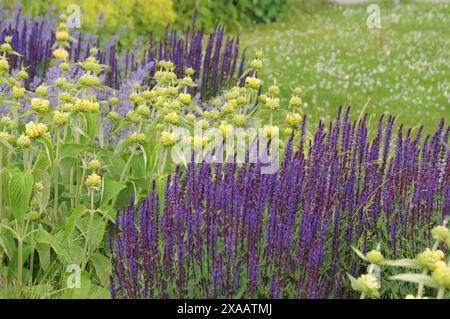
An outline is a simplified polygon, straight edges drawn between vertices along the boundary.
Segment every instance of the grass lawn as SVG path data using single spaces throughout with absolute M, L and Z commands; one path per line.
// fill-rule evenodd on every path
M 380 3 L 382 22 L 382 29 L 369 29 L 366 24 L 368 16 L 367 4 L 346 6 L 333 6 L 320 8 L 313 14 L 299 12 L 284 22 L 263 26 L 258 26 L 242 33 L 243 44 L 251 49 L 261 48 L 265 51 L 266 63 L 263 78 L 267 82 L 278 81 L 286 104 L 292 85 L 301 85 L 305 92 L 305 112 L 316 121 L 320 119 L 329 120 L 335 117 L 339 105 L 351 105 L 353 118 L 364 111 L 369 113 L 373 121 L 385 112 L 397 116 L 399 121 L 409 127 L 415 127 L 424 124 L 426 133 L 433 132 L 442 116 L 450 122 L 450 4 L 438 4 L 410 3 L 393 6 L 391 1 Z M 249 57 L 254 52 L 249 51 Z

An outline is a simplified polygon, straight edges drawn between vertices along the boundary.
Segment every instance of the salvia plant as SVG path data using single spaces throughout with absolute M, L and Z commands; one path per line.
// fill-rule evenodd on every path
M 409 272 L 390 276 L 389 279 L 406 282 L 417 286 L 415 293 L 406 295 L 404 299 L 426 299 L 434 297 L 438 299 L 449 297 L 448 291 L 450 288 L 450 259 L 448 256 L 448 250 L 450 247 L 450 231 L 446 226 L 449 218 L 445 218 L 443 225 L 437 226 L 431 230 L 431 234 L 434 241 L 432 248 L 428 248 L 416 255 L 414 259 L 406 258 L 391 260 L 385 259 L 379 249 L 370 251 L 365 255 L 355 247 L 354 250 L 361 259 L 370 264 L 368 268 L 368 273 L 361 276 L 357 279 L 348 274 L 353 289 L 361 293 L 360 298 L 373 297 L 380 297 L 379 289 L 381 288 L 381 268 L 392 267 L 400 267 L 410 269 L 416 272 Z M 440 249 L 445 247 L 444 251 Z
M 0 126 L 0 253 L 2 264 L 0 275 L 6 285 L 5 296 L 62 296 L 66 297 L 103 296 L 109 281 L 110 265 L 104 239 L 106 230 L 114 220 L 116 209 L 127 205 L 131 197 L 138 201 L 147 197 L 152 179 L 159 187 L 163 187 L 164 177 L 173 165 L 170 160 L 171 150 L 179 143 L 192 145 L 202 150 L 215 136 L 193 135 L 196 127 L 229 136 L 235 129 L 253 126 L 257 112 L 278 111 L 280 104 L 276 85 L 272 85 L 263 99 L 259 95 L 262 83 L 257 76 L 262 66 L 263 53 L 258 51 L 249 68 L 249 75 L 236 81 L 236 85 L 204 105 L 195 99 L 189 91 L 197 85 L 193 79 L 195 68 L 186 68 L 181 77 L 177 75 L 175 63 L 169 60 L 155 61 L 153 77 L 148 68 L 140 72 L 151 80 L 151 84 L 127 83 L 127 87 L 117 93 L 105 83 L 104 72 L 111 66 L 100 63 L 98 49 L 92 46 L 87 57 L 75 63 L 70 61 L 71 47 L 69 30 L 62 17 L 56 29 L 55 40 L 52 46 L 51 77 L 32 91 L 25 87 L 27 69 L 11 70 L 11 57 L 20 56 L 12 47 L 13 37 L 7 36 L 0 46 L 0 84 L 3 109 Z M 302 112 L 301 107 L 300 89 L 296 89 L 291 102 L 286 127 L 289 131 L 298 130 Z M 66 265 L 76 265 L 80 267 L 83 290 L 71 290 L 66 287 L 64 274 Z M 271 121 L 263 130 L 273 136 L 280 130 Z
M 396 140 L 391 142 L 395 118 L 380 119 L 375 137 L 370 141 L 368 134 L 367 117 L 351 122 L 348 109 L 343 116 L 340 111 L 336 120 L 328 129 L 320 122 L 312 141 L 306 141 L 305 121 L 288 142 L 280 168 L 273 174 L 261 174 L 262 164 L 238 164 L 190 163 L 186 172 L 177 171 L 168 179 L 163 193 L 155 185 L 146 199 L 132 202 L 117 215 L 114 230 L 110 238 L 114 271 L 111 280 L 111 296 L 118 298 L 168 298 L 191 297 L 214 298 L 303 298 L 350 297 L 355 296 L 345 279 L 346 271 L 354 275 L 362 270 L 361 261 L 354 257 L 351 246 L 360 247 L 364 257 L 369 247 L 379 242 L 390 243 L 383 248 L 389 255 L 402 257 L 421 240 L 430 241 L 437 231 L 431 231 L 431 224 L 441 221 L 450 214 L 450 152 L 448 146 L 449 127 L 444 130 L 444 121 L 440 122 L 434 136 L 421 138 L 421 128 L 413 136 L 413 130 L 398 129 Z M 364 295 L 377 296 L 378 284 L 373 275 L 376 270 L 374 266 L 360 281 L 365 287 Z M 369 260 L 381 258 L 378 252 L 368 252 Z M 418 233 L 424 233 L 423 238 L 418 238 Z

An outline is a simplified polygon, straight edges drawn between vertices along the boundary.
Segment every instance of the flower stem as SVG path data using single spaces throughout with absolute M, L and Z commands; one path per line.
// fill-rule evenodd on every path
M 54 173 L 54 211 L 55 223 L 58 219 L 58 215 L 59 195 L 59 155 L 60 133 L 59 130 L 57 127 L 56 134 L 56 149 L 55 153 L 54 170 L 53 175 Z
M 22 287 L 23 267 L 23 238 L 20 236 L 19 235 L 18 242 L 18 266 L 17 264 L 18 270 L 17 272 L 18 280 L 17 298 L 20 298 L 21 294 Z
M 95 212 L 94 202 L 94 198 L 95 194 L 93 190 L 89 190 L 90 196 L 90 209 L 89 214 L 90 214 L 88 227 L 87 229 L 87 233 L 85 237 L 85 243 L 83 251 L 83 256 L 84 256 L 81 268 L 81 270 L 84 270 L 87 264 L 88 259 L 89 245 L 90 237 L 94 214 Z
M 1 223 L 3 212 L 3 180 L 2 176 L 3 166 L 3 148 L 0 147 L 0 221 Z

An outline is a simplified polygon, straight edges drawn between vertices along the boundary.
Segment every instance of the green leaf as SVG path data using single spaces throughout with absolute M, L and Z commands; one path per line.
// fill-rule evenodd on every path
M 81 153 L 86 150 L 87 146 L 80 144 L 63 144 L 65 145 L 61 145 L 60 152 L 60 157 L 63 158 L 78 158 Z
M 366 261 L 365 255 L 362 252 L 352 245 L 351 247 L 355 252 L 362 260 Z
M 53 167 L 55 158 L 55 154 L 54 147 L 53 143 L 49 137 L 45 136 L 41 136 L 38 140 L 40 143 L 44 145 L 48 161 L 49 161 L 51 167 Z
M 86 121 L 86 134 L 90 140 L 94 139 L 95 136 L 98 128 L 97 121 L 97 119 L 99 115 L 99 113 L 83 113 L 84 116 Z
M 392 260 L 385 260 L 383 263 L 383 265 L 385 265 L 397 267 L 402 267 L 416 269 L 421 269 L 422 267 L 418 261 L 414 259 L 408 259 L 404 258 L 406 259 Z
M 38 243 L 36 245 L 36 249 L 38 253 L 39 257 L 39 264 L 42 270 L 45 272 L 47 271 L 50 265 L 50 244 Z
M 96 253 L 91 256 L 91 261 L 95 269 L 97 276 L 104 287 L 107 287 L 109 283 L 109 277 L 111 273 L 112 269 L 111 264 L 109 258 L 108 258 L 101 254 L 97 253 Z
M 66 225 L 64 232 L 64 239 L 67 239 L 70 234 L 75 226 L 75 222 L 84 214 L 89 211 L 85 205 L 78 205 L 78 206 L 74 208 L 70 214 L 68 219 Z
M 116 214 L 116 210 L 114 209 L 109 205 L 105 204 L 106 205 L 103 205 L 98 209 L 99 213 L 105 217 L 105 218 L 114 223 Z
M 52 235 L 45 230 L 43 228 L 41 224 L 35 238 L 35 239 L 37 243 L 48 244 L 51 246 L 51 247 L 55 252 L 61 262 L 66 263 L 70 262 L 70 256 L 66 249 L 65 248 L 58 239 L 57 239 Z
M 119 192 L 125 188 L 126 188 L 126 184 L 114 180 L 109 176 L 105 176 L 104 180 L 101 197 L 101 205 L 102 205 L 107 203 L 118 194 L 121 193 Z
M 422 274 L 410 273 L 404 273 L 406 274 L 401 274 L 392 276 L 387 279 L 394 280 L 396 280 L 408 282 L 421 284 L 434 288 L 439 288 L 439 286 L 437 282 L 431 277 L 427 275 Z
M 12 175 L 9 185 L 9 202 L 11 206 L 12 211 L 15 217 L 19 223 L 23 222 L 25 215 L 28 210 L 33 187 L 33 178 L 31 173 L 26 173 L 20 172 Z

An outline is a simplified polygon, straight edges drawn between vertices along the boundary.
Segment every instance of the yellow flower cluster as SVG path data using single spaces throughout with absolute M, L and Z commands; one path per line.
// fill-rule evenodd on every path
M 376 250 L 372 250 L 368 252 L 365 257 L 366 259 L 369 263 L 379 265 L 383 263 L 384 259 L 384 258 L 380 251 Z
M 261 86 L 261 80 L 255 77 L 247 77 L 245 81 L 245 86 L 248 88 L 256 90 Z
M 21 148 L 26 148 L 30 146 L 31 142 L 30 137 L 26 135 L 22 134 L 17 140 L 17 145 Z
M 127 138 L 132 142 L 138 144 L 143 144 L 145 141 L 145 134 L 141 133 L 138 133 L 136 132 L 132 134 Z
M 97 188 L 101 186 L 102 180 L 101 176 L 100 176 L 95 173 L 93 173 L 87 177 L 86 180 L 85 185 L 90 188 L 90 187 Z
M 431 251 L 428 247 L 424 252 L 420 253 L 417 257 L 417 259 L 421 265 L 429 270 L 433 271 L 435 268 L 438 262 L 443 260 L 445 256 L 444 257 L 444 253 L 440 250 Z
M 6 132 L 0 132 L 0 139 L 2 139 L 8 142 L 13 142 L 15 141 L 15 137 L 12 135 Z
M 263 128 L 263 131 L 269 138 L 274 136 L 278 134 L 279 130 L 278 126 L 269 125 L 265 125 Z
M 200 136 L 196 135 L 193 139 L 193 143 L 195 148 L 205 148 L 209 141 L 209 138 L 204 136 Z
M 57 59 L 67 60 L 69 57 L 69 52 L 63 48 L 58 48 L 53 51 L 53 56 Z
M 32 98 L 31 101 L 31 108 L 37 112 L 42 114 L 47 112 L 49 107 L 49 101 L 45 99 L 39 98 Z
M 294 114 L 288 114 L 286 117 L 286 122 L 292 127 L 296 127 L 300 124 L 303 119 L 301 115 L 297 113 L 292 113 Z
M 56 111 L 53 114 L 53 120 L 56 125 L 61 126 L 67 124 L 69 120 L 70 114 L 71 113 Z
M 177 142 L 177 138 L 175 133 L 171 133 L 166 131 L 162 131 L 161 134 L 160 139 L 164 146 L 172 146 Z
M 47 131 L 48 129 L 46 125 L 42 123 L 35 123 L 30 121 L 30 122 L 25 125 L 25 132 L 27 136 L 31 138 L 35 138 L 41 136 L 47 135 L 48 134 Z
M 438 283 L 440 287 L 445 288 L 450 288 L 450 268 L 445 262 L 441 261 L 440 261 L 435 264 L 435 268 L 432 274 L 433 279 Z
M 75 111 L 86 112 L 91 112 L 95 113 L 99 112 L 99 104 L 98 102 L 94 102 L 84 99 L 77 99 L 74 105 L 74 109 Z
M 88 163 L 88 167 L 93 170 L 96 171 L 100 170 L 102 166 L 100 162 L 101 161 L 96 160 L 92 160 Z
M 97 76 L 89 74 L 83 74 L 79 79 L 78 83 L 83 86 L 90 87 L 96 87 L 100 85 L 101 84 L 99 79 Z
M 358 279 L 358 281 L 364 288 L 364 292 L 366 292 L 368 296 L 378 296 L 378 290 L 380 287 L 376 277 L 372 274 L 363 274 L 365 275 L 361 275 Z

